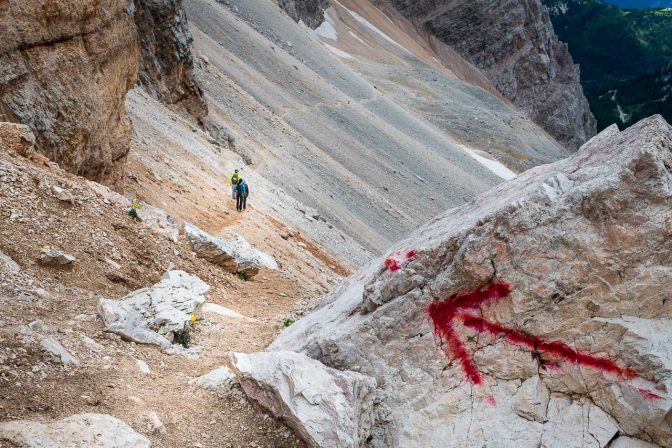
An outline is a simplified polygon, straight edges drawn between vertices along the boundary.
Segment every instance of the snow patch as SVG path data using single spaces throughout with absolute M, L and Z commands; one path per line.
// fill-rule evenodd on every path
M 338 39 L 338 35 L 336 30 L 334 26 L 334 22 L 326 10 L 324 16 L 324 20 L 320 26 L 314 30 L 316 34 L 320 36 L 330 40 L 337 41 Z
M 350 59 L 354 58 L 350 54 L 346 52 L 331 46 L 325 43 L 323 43 L 324 46 L 332 52 L 338 56 L 345 59 Z
M 367 46 L 369 45 L 355 33 L 353 31 L 349 31 L 349 34 L 363 44 Z
M 469 155 L 480 163 L 492 172 L 498 176 L 506 180 L 512 179 L 518 175 L 499 161 L 482 156 L 476 151 L 464 145 L 457 145 L 461 148 Z
M 379 29 L 374 25 L 356 12 L 350 10 L 343 5 L 338 1 L 338 0 L 334 0 L 344 9 L 357 21 L 372 31 L 380 36 L 388 42 L 409 53 L 409 54 L 413 54 L 412 53 Z

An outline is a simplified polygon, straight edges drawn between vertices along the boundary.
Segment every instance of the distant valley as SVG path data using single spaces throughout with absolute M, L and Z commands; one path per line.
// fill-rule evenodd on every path
M 644 5 L 670 7 L 671 1 L 653 1 L 645 2 L 625 0 L 616 0 L 609 2 L 632 8 L 636 4 L 640 9 L 627 10 L 595 0 L 552 1 L 548 0 L 544 2 L 549 9 L 552 22 L 560 40 L 567 42 L 574 61 L 580 65 L 582 86 L 598 123 L 598 131 L 615 122 L 622 128 L 629 126 L 643 118 L 658 113 L 670 120 L 672 116 L 672 99 L 670 95 L 672 88 L 672 10 L 658 9 L 642 9 Z

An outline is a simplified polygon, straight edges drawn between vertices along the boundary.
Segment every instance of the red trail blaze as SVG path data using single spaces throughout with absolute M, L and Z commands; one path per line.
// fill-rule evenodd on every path
M 482 384 L 482 377 L 475 365 L 463 342 L 456 333 L 453 322 L 459 312 L 464 310 L 475 309 L 484 302 L 503 298 L 509 295 L 510 289 L 508 283 L 493 283 L 486 288 L 466 293 L 458 293 L 443 301 L 431 303 L 428 308 L 428 313 L 434 325 L 434 333 L 446 342 L 446 355 L 449 350 L 460 363 L 469 381 L 476 385 Z
M 610 359 L 575 350 L 565 343 L 557 341 L 548 342 L 539 337 L 527 334 L 519 330 L 507 327 L 474 314 L 482 305 L 505 298 L 510 294 L 510 286 L 504 282 L 494 282 L 485 288 L 469 292 L 455 294 L 443 301 L 430 303 L 427 312 L 434 325 L 434 333 L 445 342 L 444 350 L 447 356 L 451 354 L 459 361 L 468 380 L 475 385 L 482 385 L 483 379 L 464 343 L 460 338 L 455 328 L 455 320 L 459 319 L 465 327 L 473 329 L 480 333 L 488 333 L 497 336 L 504 336 L 510 343 L 558 358 L 560 362 L 567 362 L 595 369 L 630 380 L 641 376 L 632 369 L 620 366 Z M 650 399 L 663 398 L 646 389 L 636 389 L 643 395 Z M 550 363 L 549 368 L 559 367 L 558 363 Z
M 395 272 L 399 270 L 401 266 L 398 260 L 391 258 L 387 258 L 384 262 L 384 264 L 389 271 Z

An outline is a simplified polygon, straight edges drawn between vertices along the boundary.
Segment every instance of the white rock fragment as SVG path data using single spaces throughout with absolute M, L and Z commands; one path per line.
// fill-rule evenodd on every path
M 50 247 L 46 247 L 41 249 L 41 255 L 39 258 L 40 263 L 49 266 L 71 266 L 76 261 L 75 257 L 62 251 Z
M 633 438 L 625 436 L 620 436 L 613 441 L 609 446 L 609 448 L 660 448 L 658 445 L 638 439 Z
M 236 376 L 227 366 L 221 366 L 216 369 L 206 374 L 189 381 L 189 384 L 204 388 L 210 390 L 217 390 L 225 386 L 229 386 L 236 381 Z
M 203 305 L 202 312 L 205 313 L 211 313 L 227 317 L 238 319 L 251 319 L 235 311 L 217 304 L 208 302 Z
M 282 420 L 311 447 L 330 448 L 341 448 L 360 447 L 368 438 L 373 416 L 373 402 L 376 383 L 373 378 L 355 372 L 332 369 L 304 355 L 291 352 L 263 352 L 250 354 L 234 353 L 229 354 L 235 372 L 245 392 L 250 399 L 271 413 L 274 417 Z
M 4 253 L 0 252 L 0 267 L 4 267 L 6 269 L 10 272 L 16 274 L 20 272 L 21 270 L 20 266 L 10 257 Z
M 83 334 L 81 336 L 80 334 L 80 339 L 84 345 L 94 352 L 100 352 L 104 351 L 104 346 L 101 345 L 91 338 Z
M 57 362 L 67 365 L 71 364 L 77 366 L 81 365 L 80 364 L 79 360 L 69 353 L 62 345 L 59 341 L 51 337 L 47 337 L 41 340 L 40 344 L 47 356 Z
M 154 433 L 158 433 L 165 434 L 167 431 L 164 424 L 161 421 L 157 413 L 153 411 L 148 413 L 149 425 L 149 430 Z
M 54 185 L 51 188 L 52 195 L 61 201 L 66 202 L 73 204 L 75 203 L 74 197 L 70 191 Z
M 528 420 L 544 423 L 548 420 L 547 413 L 547 408 L 550 397 L 550 393 L 537 374 L 523 382 L 520 388 L 513 397 L 512 402 L 512 408 L 516 414 Z
M 150 374 L 151 372 L 150 368 L 149 367 L 145 361 L 141 360 L 137 359 L 139 360 L 136 360 L 136 366 L 141 373 L 146 374 Z
M 82 448 L 86 447 L 105 448 L 149 448 L 151 444 L 148 439 L 137 433 L 123 421 L 109 415 L 99 414 L 80 414 L 68 417 L 62 420 L 49 423 L 45 423 L 23 420 L 8 421 L 0 424 L 0 440 L 6 440 L 12 443 L 31 448 Z
M 32 330 L 36 332 L 40 332 L 44 330 L 44 325 L 42 320 L 37 319 L 30 322 L 28 325 Z
M 197 277 L 180 270 L 174 270 L 166 273 L 160 282 L 151 287 L 134 291 L 121 300 L 100 299 L 98 306 L 98 311 L 108 330 L 119 335 L 124 339 L 139 343 L 154 344 L 166 349 L 171 347 L 175 332 L 185 331 L 192 315 L 198 313 L 205 302 L 205 294 L 209 290 L 209 286 Z

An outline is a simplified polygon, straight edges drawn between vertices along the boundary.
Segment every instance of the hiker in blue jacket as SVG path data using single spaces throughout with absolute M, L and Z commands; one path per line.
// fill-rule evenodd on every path
M 249 188 L 247 184 L 244 179 L 241 178 L 240 177 L 236 186 L 237 211 L 241 212 L 241 211 L 246 209 L 246 204 L 247 198 L 249 194 Z

